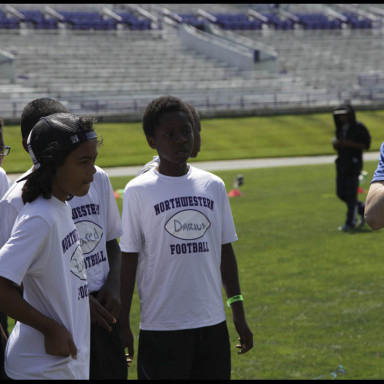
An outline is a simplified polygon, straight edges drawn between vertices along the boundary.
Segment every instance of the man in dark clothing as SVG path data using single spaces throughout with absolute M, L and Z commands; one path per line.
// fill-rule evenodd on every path
M 364 225 L 364 210 L 365 206 L 364 202 L 358 201 L 358 194 L 359 178 L 363 165 L 363 158 L 362 154 L 364 149 L 369 149 L 371 141 L 369 132 L 363 123 L 356 121 L 355 112 L 352 106 L 344 104 L 338 107 L 333 111 L 333 115 L 336 129 L 333 141 L 333 148 L 338 151 L 338 156 L 336 160 L 336 166 L 337 178 L 336 182 L 337 196 L 347 204 L 347 213 L 345 225 L 338 227 L 339 230 L 349 230 L 355 228 L 357 223 L 356 216 L 360 215 L 360 226 Z

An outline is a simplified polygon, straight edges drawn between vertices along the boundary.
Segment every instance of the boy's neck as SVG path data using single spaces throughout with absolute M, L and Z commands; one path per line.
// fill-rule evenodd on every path
M 168 166 L 166 167 L 161 165 L 161 160 L 160 163 L 156 168 L 157 171 L 161 174 L 167 176 L 176 177 L 180 177 L 186 175 L 189 171 L 189 164 L 185 163 L 181 164 L 178 164 L 172 167 Z

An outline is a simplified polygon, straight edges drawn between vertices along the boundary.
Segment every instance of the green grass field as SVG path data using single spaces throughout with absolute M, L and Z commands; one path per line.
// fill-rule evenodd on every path
M 333 164 L 216 172 L 225 181 L 229 192 L 235 176 L 240 172 L 244 177 L 243 196 L 230 199 L 239 241 L 234 243 L 238 264 L 247 317 L 254 334 L 254 349 L 244 356 L 237 355 L 235 347 L 237 336 L 232 323 L 230 310 L 226 307 L 232 346 L 232 379 L 292 380 L 297 379 L 310 379 L 332 372 L 341 364 L 346 371 L 345 379 L 381 379 L 384 375 L 384 367 L 381 360 L 384 349 L 384 340 L 380 337 L 383 306 L 382 298 L 384 262 L 381 258 L 382 232 L 372 231 L 367 225 L 350 233 L 341 232 L 336 229 L 345 221 L 346 206 L 335 196 L 335 174 Z M 367 189 L 377 162 L 366 162 L 364 169 L 369 173 L 362 187 Z M 133 322 L 137 343 L 139 316 L 137 296 L 133 308 Z M 111 178 L 115 189 L 122 188 L 130 178 Z M 129 371 L 129 378 L 136 378 L 135 363 Z M 365 199 L 365 194 L 360 194 L 360 199 Z M 121 199 L 117 199 L 118 204 L 121 209 Z
M 208 119 L 202 119 L 202 147 L 198 157 L 198 161 L 205 161 L 231 159 L 256 158 L 335 154 L 330 142 L 334 135 L 334 125 L 331 113 L 305 115 L 290 115 L 258 117 Z M 104 138 L 103 146 L 100 150 L 97 164 L 102 167 L 137 165 L 146 163 L 155 153 L 147 144 L 140 123 L 96 123 L 95 128 L 99 136 Z M 8 173 L 23 172 L 30 167 L 30 160 L 28 154 L 21 148 L 21 135 L 19 126 L 4 126 L 5 143 L 11 147 L 11 153 L 4 162 L 3 167 Z M 371 151 L 378 151 L 384 135 L 382 124 L 384 117 L 384 111 L 362 111 L 357 113 L 357 118 L 364 122 L 371 132 L 372 138 Z
M 384 340 L 380 335 L 383 309 L 384 263 L 381 258 L 383 233 L 372 231 L 367 225 L 350 233 L 337 231 L 337 227 L 345 221 L 346 206 L 335 195 L 335 172 L 333 164 L 215 172 L 224 180 L 229 191 L 235 176 L 240 173 L 244 176 L 243 195 L 230 200 L 239 240 L 233 244 L 237 256 L 240 278 L 247 318 L 254 335 L 254 349 L 244 355 L 236 355 L 237 336 L 232 323 L 230 309 L 226 308 L 232 347 L 232 379 L 288 380 L 311 379 L 330 373 L 340 365 L 346 370 L 345 379 L 378 380 L 384 378 Z M 328 114 L 308 116 L 203 120 L 202 149 L 198 161 L 228 158 L 322 154 L 334 153 L 329 142 L 333 136 L 333 123 Z M 99 166 L 143 164 L 151 158 L 152 152 L 146 148 L 140 124 L 103 127 L 100 123 L 100 129 L 105 141 L 98 160 Z M 384 115 L 380 112 L 356 113 L 372 133 L 372 150 L 378 150 L 384 136 L 381 126 Z M 135 292 L 131 323 L 135 336 L 136 354 L 139 318 L 138 300 Z M 367 190 L 378 161 L 365 163 L 364 169 L 369 173 L 362 187 Z M 110 178 L 114 189 L 122 189 L 131 177 Z M 135 361 L 129 371 L 129 379 L 137 379 Z M 19 172 L 30 166 L 20 161 L 15 169 Z M 13 148 L 4 167 L 8 171 L 14 152 Z M 109 140 L 119 134 L 112 146 Z M 121 199 L 116 200 L 121 210 Z M 365 193 L 359 197 L 365 200 Z

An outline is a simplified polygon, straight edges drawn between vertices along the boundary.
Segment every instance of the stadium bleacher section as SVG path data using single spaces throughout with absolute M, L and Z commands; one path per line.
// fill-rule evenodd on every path
M 149 100 L 162 94 L 170 93 L 182 97 L 206 113 L 272 110 L 277 108 L 328 107 L 349 98 L 360 104 L 373 104 L 382 102 L 384 91 L 384 72 L 380 69 L 384 58 L 381 21 L 384 16 L 384 8 L 378 4 L 352 5 L 328 4 L 322 5 L 296 4 L 101 4 L 0 4 L 0 49 L 16 56 L 17 76 L 15 81 L 0 78 L 0 114 L 5 118 L 18 118 L 25 104 L 33 98 L 46 96 L 60 99 L 76 113 L 89 113 L 102 116 L 125 115 L 139 116 Z M 206 25 L 210 24 L 220 29 L 223 38 L 230 33 L 255 44 L 261 44 L 278 53 L 280 73 L 272 73 L 265 70 L 243 70 L 207 57 L 194 50 L 186 49 L 180 41 L 178 26 L 181 22 L 206 32 Z
M 20 28 L 21 24 L 31 23 L 33 28 L 40 29 L 54 29 L 59 27 L 59 22 L 63 23 L 67 28 L 78 30 L 112 30 L 122 26 L 127 26 L 133 29 L 151 29 L 150 20 L 137 17 L 134 12 L 115 12 L 120 18 L 114 18 L 106 14 L 102 14 L 96 10 L 83 11 L 79 10 L 67 10 L 63 4 L 54 4 L 45 6 L 57 11 L 57 16 L 50 15 L 45 11 L 38 9 L 24 9 L 28 5 L 17 4 L 13 6 L 13 13 L 9 6 L 0 12 L 0 28 Z M 334 15 L 330 16 L 324 13 L 315 12 L 309 13 L 296 13 L 283 10 L 273 13 L 269 10 L 259 12 L 259 18 L 243 8 L 242 12 L 226 13 L 213 11 L 212 16 L 216 19 L 215 23 L 223 29 L 236 30 L 248 30 L 261 29 L 266 26 L 279 30 L 288 30 L 300 27 L 304 29 L 341 29 L 346 25 L 354 29 L 371 28 L 373 23 L 371 19 L 352 12 L 340 12 L 338 17 Z M 195 26 L 201 26 L 204 22 L 195 13 L 178 13 L 182 21 Z M 205 8 L 209 8 L 211 4 L 196 4 Z M 176 9 L 174 4 L 165 4 L 165 6 Z M 160 9 L 168 9 L 168 8 L 155 5 Z M 191 12 L 192 3 L 187 7 Z M 42 8 L 43 4 L 34 6 Z M 253 6 L 257 8 L 258 4 Z

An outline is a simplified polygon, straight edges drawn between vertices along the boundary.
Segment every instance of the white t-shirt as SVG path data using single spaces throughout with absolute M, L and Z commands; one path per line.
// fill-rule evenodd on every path
M 78 234 L 72 219 L 69 205 L 53 197 L 46 199 L 40 197 L 24 206 L 16 221 L 10 238 L 0 251 L 0 275 L 19 285 L 23 282 L 25 300 L 42 313 L 66 327 L 72 336 L 78 351 L 76 360 L 71 357 L 60 357 L 49 355 L 45 351 L 43 334 L 35 329 L 20 322 L 16 323 L 7 343 L 5 358 L 5 371 L 11 379 L 89 379 L 90 341 L 90 315 L 86 271 Z
M 160 160 L 159 156 L 153 156 L 153 159 L 145 164 L 142 169 L 140 169 L 136 176 L 138 176 L 144 173 L 145 173 L 151 169 L 159 165 L 160 164 Z
M 11 183 L 4 169 L 0 167 L 0 200 L 11 186 Z
M 106 242 L 118 238 L 122 234 L 120 214 L 115 199 L 110 181 L 106 173 L 100 167 L 96 166 L 97 171 L 94 175 L 94 180 L 91 184 L 88 194 L 82 197 L 74 197 L 68 202 L 72 209 L 72 217 L 76 225 L 81 241 L 82 249 L 87 269 L 88 283 L 90 292 L 98 291 L 104 283 L 107 277 L 109 270 L 109 265 L 106 247 Z M 0 215 L 2 222 L 0 229 L 0 247 L 8 240 L 14 223 L 18 214 L 24 205 L 22 199 L 22 189 L 25 181 L 17 183 L 16 181 L 0 202 Z M 30 169 L 19 178 L 21 178 L 30 173 Z
M 119 237 L 122 235 L 121 219 L 111 183 L 106 173 L 100 168 L 96 166 L 97 171 L 94 175 L 94 180 L 91 184 L 88 194 L 82 197 L 74 197 L 68 202 L 72 209 L 72 216 L 81 240 L 81 245 L 87 270 L 88 282 L 90 292 L 98 291 L 104 284 L 106 280 L 110 269 L 107 254 L 106 243 Z
M 139 253 L 137 272 L 137 287 L 140 300 L 141 312 L 140 328 L 144 330 L 167 330 L 190 329 L 218 324 L 226 319 L 222 295 L 222 281 L 220 269 L 221 259 L 221 245 L 237 240 L 233 219 L 227 194 L 224 183 L 220 178 L 208 172 L 190 166 L 189 173 L 180 177 L 170 177 L 161 174 L 154 168 L 130 181 L 126 186 L 123 197 L 123 211 L 122 215 L 123 233 L 120 239 L 120 247 L 123 252 Z
M 18 215 L 24 205 L 22 199 L 22 189 L 25 182 L 23 181 L 18 183 L 15 181 L 5 194 L 0 201 L 0 215 L 1 219 L 0 234 L 0 248 L 7 242 L 10 237 L 12 230 L 13 226 Z M 31 172 L 31 168 L 27 171 L 23 175 L 19 177 L 22 178 Z

